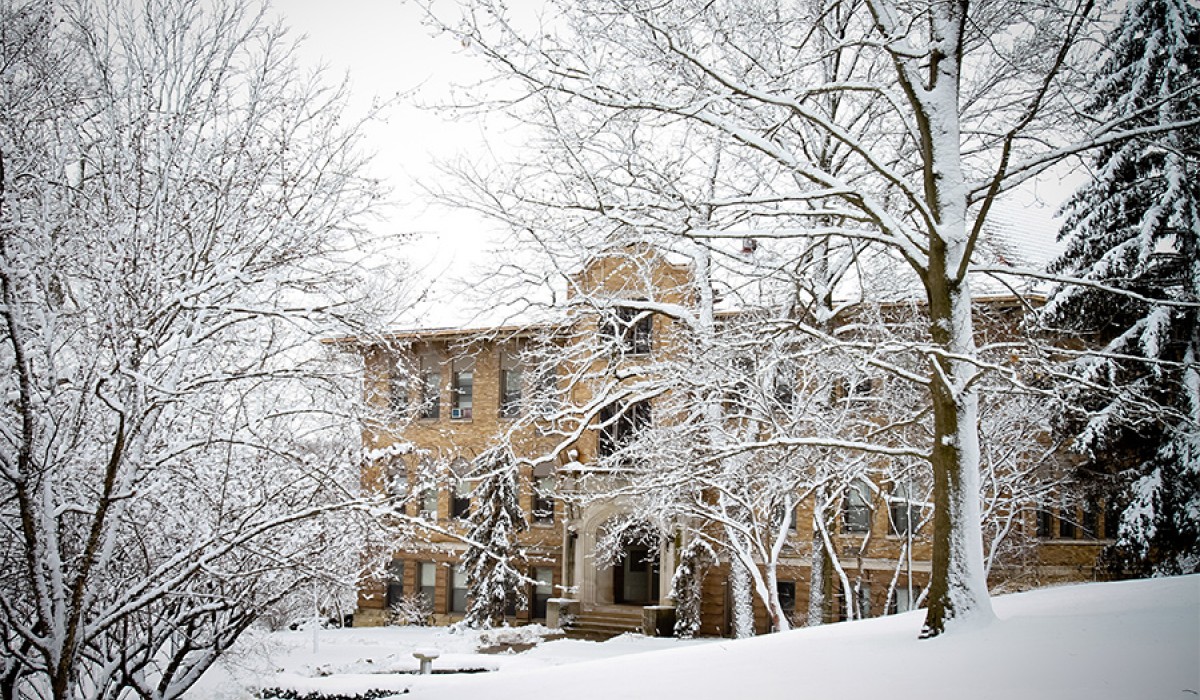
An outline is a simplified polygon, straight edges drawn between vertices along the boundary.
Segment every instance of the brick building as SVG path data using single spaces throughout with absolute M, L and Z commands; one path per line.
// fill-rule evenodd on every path
M 541 378 L 525 361 L 531 343 L 547 343 L 545 327 L 403 330 L 366 344 L 346 339 L 364 358 L 366 400 L 384 419 L 363 428 L 363 443 L 374 457 L 364 465 L 363 482 L 370 489 L 403 494 L 407 516 L 424 516 L 444 532 L 408 549 L 379 555 L 389 561 L 385 578 L 362 584 L 355 625 L 384 624 L 390 607 L 407 595 L 421 592 L 432 604 L 432 620 L 440 625 L 460 618 L 466 607 L 467 581 L 455 565 L 465 546 L 453 536 L 465 532 L 464 518 L 471 508 L 472 460 L 504 435 L 519 458 L 520 505 L 531 526 L 520 536 L 527 555 L 528 606 L 510 611 L 516 623 L 544 620 L 559 608 L 569 611 L 580 634 L 602 635 L 641 627 L 648 612 L 672 607 L 671 579 L 687 536 L 687 528 L 670 528 L 650 543 L 634 539 L 618 542 L 619 551 L 601 561 L 593 556 L 609 528 L 631 510 L 623 497 L 589 498 L 587 491 L 619 492 L 619 474 L 596 474 L 595 461 L 611 450 L 617 432 L 634 430 L 650 417 L 631 409 L 617 420 L 600 410 L 575 431 L 555 424 L 553 410 L 530 419 L 549 395 L 578 408 L 592 402 L 595 382 L 570 382 L 581 361 Z M 847 488 L 827 536 L 837 562 L 822 561 L 825 621 L 845 620 L 851 595 L 864 616 L 907 610 L 918 598 L 930 570 L 929 524 L 918 530 L 920 518 L 902 484 L 866 485 Z M 616 311 L 617 324 L 610 328 L 598 316 L 580 313 L 571 328 L 550 334 L 561 347 L 594 334 L 619 336 L 621 356 L 597 355 L 586 360 L 593 376 L 617 373 L 623 363 L 672 354 L 679 337 L 666 315 L 645 312 L 639 300 L 652 299 L 661 304 L 693 305 L 689 266 L 646 254 L 595 259 L 572 279 L 578 289 L 605 290 L 631 304 Z M 1011 514 L 1010 527 L 1023 542 L 992 568 L 992 584 L 1007 588 L 1098 578 L 1097 555 L 1115 533 L 1116 515 L 1085 505 L 1034 505 Z M 796 506 L 787 540 L 778 557 L 776 586 L 782 607 L 797 621 L 808 608 L 814 539 L 812 499 L 802 499 Z M 730 563 L 723 557 L 703 573 L 698 635 L 728 635 L 731 615 Z M 1004 333 L 1021 307 L 1010 299 L 986 299 L 979 332 Z M 756 627 L 767 632 L 769 618 L 756 598 Z M 852 593 L 841 590 L 853 579 Z

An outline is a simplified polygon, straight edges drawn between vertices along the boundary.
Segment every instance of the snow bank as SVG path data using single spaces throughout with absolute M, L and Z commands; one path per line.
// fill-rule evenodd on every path
M 426 699 L 484 697 L 494 700 L 527 698 L 533 689 L 577 700 L 656 697 L 718 698 L 833 697 L 845 700 L 887 697 L 944 700 L 1032 697 L 1090 700 L 1125 698 L 1176 700 L 1200 693 L 1200 576 L 1071 586 L 994 598 L 997 621 L 982 628 L 952 631 L 934 640 L 916 640 L 923 619 L 920 612 L 737 641 L 721 641 L 697 646 L 546 668 L 464 676 L 419 677 L 412 680 L 407 697 Z M 560 642 L 543 645 L 545 653 Z

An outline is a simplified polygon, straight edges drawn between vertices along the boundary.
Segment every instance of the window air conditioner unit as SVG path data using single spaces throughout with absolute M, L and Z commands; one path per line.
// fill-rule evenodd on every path
M 460 408 L 451 408 L 451 419 L 460 419 L 464 418 L 464 410 Z

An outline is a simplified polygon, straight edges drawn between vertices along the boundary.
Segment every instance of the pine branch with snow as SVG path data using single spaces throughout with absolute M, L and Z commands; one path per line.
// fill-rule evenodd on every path
M 1163 573 L 1194 572 L 1200 564 L 1200 489 L 1198 385 L 1200 268 L 1200 126 L 1165 128 L 1200 116 L 1200 8 L 1182 0 L 1138 0 L 1127 5 L 1096 78 L 1097 89 L 1088 111 L 1099 122 L 1128 116 L 1138 126 L 1159 128 L 1152 133 L 1104 146 L 1092 158 L 1093 179 L 1078 190 L 1064 207 L 1066 218 L 1060 237 L 1067 247 L 1050 270 L 1140 295 L 1135 298 L 1096 287 L 1060 285 L 1044 310 L 1047 323 L 1083 336 L 1098 351 L 1075 360 L 1072 370 L 1084 383 L 1069 390 L 1075 406 L 1064 413 L 1063 424 L 1076 435 L 1074 447 L 1088 459 L 1085 474 L 1127 487 L 1127 504 L 1122 519 L 1119 546 L 1143 565 Z

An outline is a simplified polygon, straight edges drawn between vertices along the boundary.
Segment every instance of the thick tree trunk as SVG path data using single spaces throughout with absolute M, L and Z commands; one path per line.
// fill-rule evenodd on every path
M 730 566 L 730 578 L 732 613 L 732 636 L 737 639 L 755 636 L 751 584 L 749 575 L 739 561 L 733 560 Z
M 964 362 L 942 356 L 930 358 L 933 379 L 930 388 L 934 420 L 934 437 L 931 454 L 934 483 L 934 526 L 931 580 L 926 618 L 921 637 L 932 637 L 943 633 L 948 621 L 969 616 L 985 621 L 992 616 L 984 572 L 979 496 L 980 481 L 979 466 L 980 459 L 977 414 L 977 394 L 964 378 L 973 368 Z M 930 255 L 937 261 L 931 266 L 929 288 L 931 332 L 935 345 L 947 354 L 969 356 L 975 354 L 969 290 L 948 280 L 938 262 L 945 260 L 946 256 Z M 939 242 L 933 246 L 935 254 L 942 246 Z

